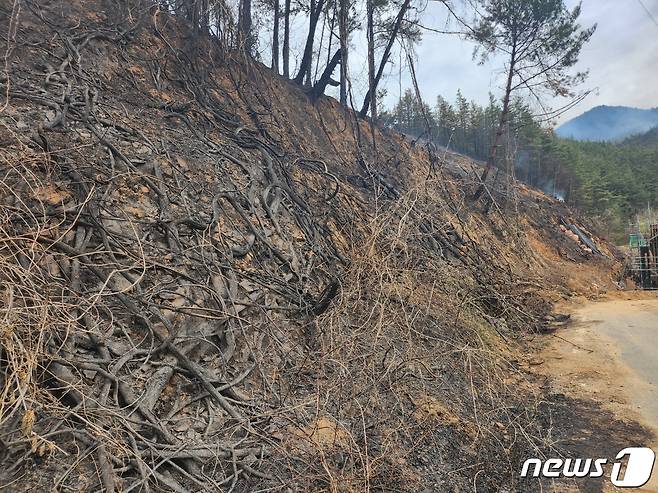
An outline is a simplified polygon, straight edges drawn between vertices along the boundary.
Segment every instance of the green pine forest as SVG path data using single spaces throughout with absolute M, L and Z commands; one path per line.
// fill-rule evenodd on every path
M 504 169 L 506 156 L 512 156 L 516 178 L 565 201 L 596 218 L 610 238 L 619 244 L 626 243 L 626 227 L 636 213 L 658 205 L 658 130 L 617 143 L 593 142 L 581 142 L 558 138 L 544 119 L 535 116 L 531 108 L 520 98 L 511 102 L 511 115 L 503 151 L 499 152 L 496 165 Z M 380 120 L 388 126 L 413 137 L 419 137 L 482 161 L 487 159 L 501 112 L 500 102 L 491 94 L 486 107 L 468 100 L 458 91 L 453 104 L 439 95 L 433 105 L 419 99 L 411 90 L 407 90 L 392 110 L 382 111 Z

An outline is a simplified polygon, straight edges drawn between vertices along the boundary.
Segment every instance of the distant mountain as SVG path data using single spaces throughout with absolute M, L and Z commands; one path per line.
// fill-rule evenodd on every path
M 633 136 L 626 139 L 621 144 L 627 145 L 639 147 L 639 146 L 651 148 L 658 148 L 658 126 L 657 126 L 643 134 Z
M 645 133 L 654 127 L 658 126 L 658 108 L 644 109 L 620 106 L 598 106 L 567 122 L 557 128 L 556 133 L 560 137 L 584 141 L 619 141 L 627 137 Z

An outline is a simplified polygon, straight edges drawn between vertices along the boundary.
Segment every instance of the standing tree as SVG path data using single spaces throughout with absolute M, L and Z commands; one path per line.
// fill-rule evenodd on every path
M 557 96 L 568 96 L 572 87 L 583 81 L 587 74 L 580 72 L 570 76 L 569 69 L 575 65 L 583 45 L 591 38 L 596 26 L 582 30 L 577 21 L 581 11 L 580 4 L 572 10 L 568 9 L 563 0 L 480 0 L 484 9 L 483 17 L 468 36 L 480 44 L 482 51 L 482 60 L 493 54 L 501 54 L 507 58 L 506 81 L 502 110 L 497 129 L 481 179 L 481 184 L 473 196 L 476 200 L 483 194 L 485 181 L 495 163 L 497 151 L 508 121 L 511 93 L 522 88 L 527 90 L 538 99 L 539 91 L 545 89 Z
M 273 30 L 272 53 L 272 68 L 278 75 L 279 71 L 279 36 L 280 14 L 280 0 L 274 0 L 273 11 Z
M 348 0 L 339 0 L 339 9 L 338 13 L 339 21 L 339 36 L 341 56 L 340 77 L 340 102 L 343 106 L 347 106 L 347 96 L 348 90 L 347 86 L 348 70 L 348 60 L 349 12 L 350 10 Z
M 291 4 L 291 0 L 285 0 L 284 19 L 284 24 L 283 55 L 283 74 L 287 79 L 290 75 L 290 26 Z
M 376 108 L 376 90 L 386 65 L 388 63 L 393 45 L 398 36 L 402 35 L 412 40 L 418 40 L 420 36 L 419 32 L 412 23 L 409 29 L 403 29 L 403 22 L 410 7 L 411 0 L 403 0 L 402 3 L 394 20 L 385 22 L 381 29 L 387 34 L 386 45 L 380 62 L 376 74 L 374 72 L 374 38 L 372 41 L 372 48 L 370 38 L 368 42 L 369 73 L 369 88 L 364 99 L 363 105 L 360 112 L 361 118 L 365 117 L 369 108 Z M 368 30 L 370 33 L 370 25 L 372 21 L 371 15 L 379 5 L 375 5 L 373 1 L 368 1 Z
M 468 122 L 470 114 L 468 102 L 462 93 L 458 88 L 455 100 L 455 106 L 458 132 L 455 136 L 455 144 L 462 149 L 469 150 L 468 145 L 469 144 L 467 135 L 468 131 Z
M 370 94 L 370 104 L 371 118 L 373 122 L 377 120 L 377 110 L 375 88 L 375 67 L 374 28 L 374 9 L 375 9 L 373 0 L 367 0 L 366 3 L 367 25 L 367 50 L 368 72 L 368 94 Z M 362 110 L 362 116 L 364 116 L 364 112 Z
M 454 134 L 457 124 L 457 118 L 453 108 L 447 100 L 441 96 L 438 96 L 436 106 L 434 113 L 439 126 L 438 131 L 439 143 L 447 147 L 450 147 L 454 146 Z
M 240 0 L 239 4 L 238 21 L 238 48 L 246 54 L 253 55 L 255 37 L 252 31 L 252 7 L 251 0 Z
M 325 0 L 310 0 L 309 29 L 302 58 L 298 72 L 294 79 L 298 84 L 302 84 L 309 74 L 313 59 L 313 49 L 316 29 L 320 16 L 325 5 Z

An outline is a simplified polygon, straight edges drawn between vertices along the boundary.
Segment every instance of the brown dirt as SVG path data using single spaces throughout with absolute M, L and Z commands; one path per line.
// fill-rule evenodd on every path
M 594 302 L 588 300 L 566 303 L 559 307 L 561 311 L 573 314 L 573 322 L 548 339 L 536 362 L 536 371 L 548 378 L 547 383 L 552 392 L 559 392 L 594 403 L 603 413 L 591 413 L 591 429 L 609 428 L 614 424 L 616 440 L 611 441 L 596 435 L 596 448 L 606 457 L 627 446 L 652 446 L 656 451 L 658 431 L 658 413 L 655 384 L 658 380 L 658 375 L 640 371 L 636 367 L 644 368 L 642 357 L 655 361 L 658 357 L 653 351 L 656 347 L 652 329 L 658 327 L 658 300 L 655 292 L 612 292 Z M 655 473 L 650 483 L 637 491 L 654 493 L 658 491 L 658 479 Z M 635 347 L 639 344 L 648 351 L 644 354 L 632 349 L 632 355 L 624 354 L 626 349 Z M 637 329 L 643 325 L 650 331 L 641 332 Z M 643 428 L 639 430 L 635 423 L 640 423 Z

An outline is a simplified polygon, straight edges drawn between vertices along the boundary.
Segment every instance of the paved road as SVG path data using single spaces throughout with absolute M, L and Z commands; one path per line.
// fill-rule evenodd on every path
M 543 371 L 547 372 L 561 389 L 573 395 L 592 398 L 615 413 L 619 418 L 639 421 L 658 438 L 658 293 L 617 294 L 641 299 L 614 299 L 609 301 L 589 302 L 567 309 L 573 314 L 574 324 L 558 332 L 554 342 L 544 353 L 546 361 Z M 624 491 L 640 491 L 644 493 L 658 493 L 658 464 L 651 480 L 644 488 Z M 658 452 L 658 441 L 654 440 L 653 450 Z
M 590 323 L 595 332 L 603 334 L 615 342 L 617 353 L 623 364 L 633 370 L 635 379 L 625 386 L 632 405 L 636 407 L 648 425 L 658 429 L 658 299 L 656 300 L 628 301 L 624 300 L 589 304 L 578 311 L 576 315 L 581 321 Z

